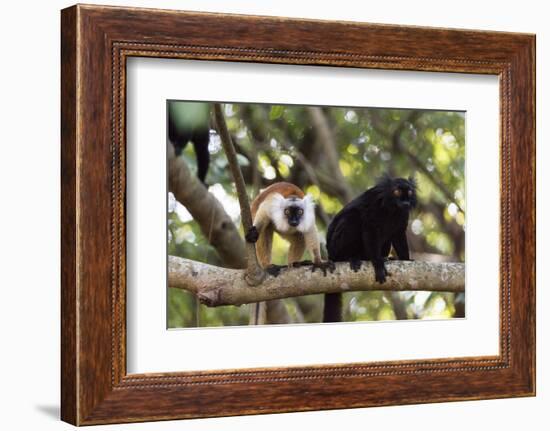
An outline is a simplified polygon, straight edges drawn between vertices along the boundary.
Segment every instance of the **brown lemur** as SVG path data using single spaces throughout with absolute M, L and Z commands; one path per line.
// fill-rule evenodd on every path
M 319 237 L 315 220 L 315 206 L 311 195 L 305 195 L 301 189 L 293 184 L 284 182 L 278 182 L 269 186 L 258 195 L 251 204 L 251 211 L 254 224 L 244 236 L 248 242 L 256 243 L 256 251 L 260 265 L 271 275 L 277 276 L 282 267 L 272 264 L 272 246 L 273 236 L 276 231 L 284 239 L 290 243 L 287 260 L 289 267 L 309 263 L 305 262 L 299 263 L 305 251 L 309 251 L 312 259 L 313 270 L 320 268 L 326 275 L 326 270 L 334 268 L 330 262 L 324 262 L 321 257 Z M 257 307 L 256 317 L 263 312 Z M 256 318 L 254 324 L 259 320 Z

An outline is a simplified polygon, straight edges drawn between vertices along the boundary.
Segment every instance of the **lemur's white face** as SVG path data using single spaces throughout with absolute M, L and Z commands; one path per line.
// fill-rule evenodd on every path
M 294 196 L 286 198 L 279 194 L 275 193 L 272 200 L 272 206 L 271 211 L 273 222 L 277 230 L 281 232 L 288 232 L 297 231 L 303 233 L 310 230 L 315 223 L 314 204 L 313 199 L 311 195 L 307 195 L 302 199 Z

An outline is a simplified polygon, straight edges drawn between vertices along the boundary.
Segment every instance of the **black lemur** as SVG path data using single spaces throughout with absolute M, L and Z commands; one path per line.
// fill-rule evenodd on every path
M 410 211 L 416 206 L 416 184 L 413 179 L 393 178 L 385 176 L 373 187 L 369 189 L 349 203 L 336 215 L 329 225 L 327 233 L 327 247 L 329 259 L 334 262 L 349 261 L 351 267 L 355 272 L 360 269 L 362 260 L 370 260 L 374 266 L 376 282 L 384 283 L 388 274 L 385 267 L 384 260 L 389 255 L 392 245 L 399 260 L 409 260 L 409 252 L 406 233 Z M 337 322 L 342 320 L 342 293 L 337 293 L 325 294 L 325 300 L 323 322 Z
M 195 151 L 197 163 L 197 175 L 201 182 L 205 184 L 205 179 L 208 171 L 210 159 L 208 148 L 210 133 L 209 123 L 210 115 L 210 107 L 209 103 L 168 101 L 168 136 L 174 147 L 176 155 L 180 154 L 189 142 L 193 144 Z

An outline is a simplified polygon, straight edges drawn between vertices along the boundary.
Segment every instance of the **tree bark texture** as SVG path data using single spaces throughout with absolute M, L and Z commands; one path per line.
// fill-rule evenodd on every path
M 375 281 L 373 268 L 369 262 L 365 262 L 359 271 L 353 272 L 347 263 L 337 263 L 335 270 L 324 275 L 320 270 L 313 272 L 311 266 L 303 266 L 298 268 L 282 269 L 277 277 L 268 275 L 259 286 L 249 286 L 244 277 L 244 271 L 227 269 L 169 255 L 168 283 L 170 287 L 184 289 L 196 295 L 202 303 L 209 306 L 236 305 L 314 294 L 356 291 L 409 291 L 464 292 L 465 274 L 463 263 L 435 263 L 411 261 L 390 261 L 385 264 L 390 275 L 385 283 L 381 284 Z

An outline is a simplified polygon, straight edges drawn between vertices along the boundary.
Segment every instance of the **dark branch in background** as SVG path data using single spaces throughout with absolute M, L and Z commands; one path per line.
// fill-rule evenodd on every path
M 352 271 L 347 263 L 338 263 L 334 272 L 325 275 L 320 271 L 313 272 L 310 267 L 283 269 L 277 277 L 267 276 L 259 286 L 251 286 L 244 280 L 242 271 L 227 269 L 169 255 L 169 267 L 168 282 L 170 287 L 184 289 L 196 295 L 202 303 L 209 306 L 238 305 L 313 294 L 358 291 L 386 291 L 390 292 L 407 291 L 464 292 L 464 263 L 437 263 L 402 261 L 388 261 L 385 266 L 391 275 L 383 285 L 375 281 L 372 265 L 365 263 L 359 272 Z
M 278 122 L 281 129 L 284 133 L 286 139 L 280 142 L 284 149 L 289 152 L 303 169 L 305 175 L 311 184 L 316 185 L 321 190 L 323 189 L 319 180 L 316 170 L 304 155 L 293 142 L 287 121 L 279 119 Z M 328 226 L 330 220 L 328 216 L 321 205 L 315 205 L 316 215 L 322 220 L 325 226 Z M 303 188 L 304 184 L 300 183 L 301 184 L 295 184 Z M 303 139 L 308 139 L 305 135 Z
M 228 160 L 238 195 L 241 213 L 241 219 L 244 231 L 247 232 L 252 226 L 252 218 L 250 209 L 250 205 L 242 173 L 239 167 L 235 149 L 229 132 L 225 120 L 221 105 L 218 103 L 214 103 L 214 115 L 218 131 L 224 151 Z M 250 285 L 258 285 L 265 278 L 265 273 L 258 262 L 256 254 L 255 245 L 251 243 L 245 243 L 247 267 L 245 278 Z
M 464 211 L 461 207 L 456 201 L 454 197 L 448 189 L 439 181 L 435 177 L 432 172 L 430 172 L 422 161 L 415 155 L 399 140 L 400 144 L 400 150 L 404 152 L 413 163 L 417 169 L 419 169 L 440 191 L 445 197 L 448 201 L 454 203 L 460 211 L 464 213 Z
M 385 292 L 386 298 L 390 302 L 391 302 L 394 313 L 397 320 L 408 320 L 407 309 L 405 302 L 398 296 L 398 292 Z
M 434 201 L 428 203 L 420 205 L 423 211 L 432 213 L 436 218 L 442 228 L 447 227 L 448 229 L 448 233 L 453 237 L 455 246 L 454 254 L 459 257 L 464 254 L 465 244 L 464 228 L 453 219 L 447 221 L 444 216 L 444 213 L 446 208 L 444 204 Z
M 188 210 L 198 224 L 205 238 L 210 238 L 210 243 L 215 249 L 224 265 L 230 268 L 246 268 L 245 249 L 244 243 L 235 225 L 220 203 L 206 188 L 189 169 L 182 157 L 176 157 L 173 146 L 169 143 L 167 148 L 168 156 L 169 189 L 177 200 Z
M 333 135 L 327 119 L 321 108 L 317 107 L 307 107 L 306 110 L 309 116 L 315 132 L 316 138 L 323 149 L 323 153 L 326 157 L 329 169 L 334 179 L 334 183 L 338 188 L 338 194 L 342 199 L 344 203 L 350 202 L 353 196 L 346 180 L 340 170 L 336 141 Z
M 455 298 L 453 303 L 455 308 L 455 310 L 454 317 L 461 318 L 465 317 L 465 306 L 464 295 L 455 295 Z
M 301 136 L 293 136 L 290 129 L 288 129 L 287 137 L 294 147 L 299 149 L 299 151 L 314 169 L 319 176 L 322 167 L 323 157 L 322 149 L 318 148 L 318 143 L 315 137 L 315 130 L 310 126 L 305 128 Z M 292 169 L 290 180 L 297 185 L 304 184 L 307 180 L 307 176 L 305 171 L 298 169 Z M 305 111 L 303 115 L 307 115 Z M 303 122 L 307 122 L 306 118 Z
M 295 148 L 292 152 L 293 155 L 298 162 L 303 168 L 310 182 L 315 185 L 321 190 L 322 188 L 321 184 L 313 166 L 309 163 L 302 153 Z M 315 205 L 316 213 L 322 220 L 325 226 L 328 226 L 330 220 L 328 216 L 321 205 Z
M 413 111 L 404 119 L 401 122 L 392 135 L 382 126 L 382 122 L 378 114 L 374 111 L 370 111 L 371 124 L 377 133 L 390 139 L 393 151 L 404 153 L 419 171 L 420 170 L 445 197 L 450 202 L 454 203 L 462 213 L 464 211 L 458 203 L 456 203 L 454 196 L 440 181 L 438 181 L 434 174 L 428 170 L 424 163 L 414 154 L 410 151 L 407 145 L 402 141 L 401 136 L 408 123 L 416 126 L 416 122 L 423 112 L 419 111 Z

